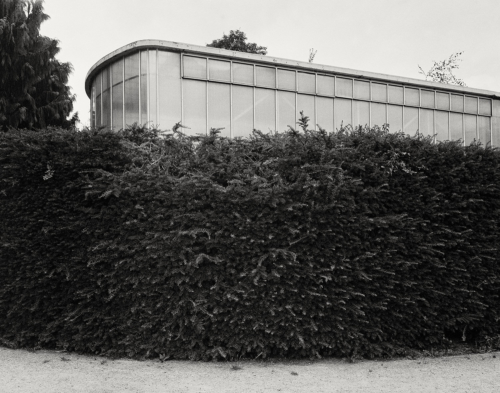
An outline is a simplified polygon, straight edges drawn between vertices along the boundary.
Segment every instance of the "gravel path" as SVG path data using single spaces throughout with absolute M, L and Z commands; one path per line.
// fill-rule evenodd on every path
M 339 392 L 347 393 L 356 392 L 400 392 L 479 393 L 500 392 L 500 352 L 435 358 L 420 358 L 415 360 L 361 361 L 350 363 L 340 360 L 298 361 L 244 361 L 233 363 L 210 363 L 183 361 L 169 361 L 162 363 L 156 361 L 110 360 L 103 358 L 52 351 L 29 352 L 25 350 L 14 350 L 0 347 L 0 393 L 63 393 L 83 392 L 87 393 L 142 392 L 148 393 L 165 392 L 235 392 Z

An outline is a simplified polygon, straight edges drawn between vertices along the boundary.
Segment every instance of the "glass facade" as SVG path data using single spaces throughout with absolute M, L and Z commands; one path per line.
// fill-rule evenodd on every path
M 290 126 L 296 128 L 300 111 L 310 118 L 309 125 L 312 130 L 320 128 L 330 131 L 349 125 L 356 126 L 388 124 L 390 131 L 431 136 L 437 141 L 461 139 L 466 145 L 476 140 L 496 146 L 500 143 L 500 100 L 494 95 L 475 95 L 466 90 L 455 89 L 451 86 L 443 86 L 442 91 L 414 83 L 387 81 L 361 76 L 356 78 L 327 71 L 284 63 L 276 64 L 261 58 L 255 61 L 213 54 L 146 47 L 114 57 L 92 74 L 89 87 L 92 126 L 119 129 L 134 123 L 144 124 L 168 131 L 178 122 L 190 128 L 183 131 L 193 134 L 207 133 L 211 128 L 222 128 L 221 135 L 229 137 L 247 137 L 253 129 L 285 131 Z

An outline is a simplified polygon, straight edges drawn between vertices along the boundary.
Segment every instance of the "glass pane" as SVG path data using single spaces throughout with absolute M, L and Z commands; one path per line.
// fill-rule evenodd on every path
M 158 80 L 159 116 L 158 120 L 160 129 L 164 130 L 171 129 L 176 123 L 181 121 L 181 83 L 180 60 L 180 54 L 163 51 L 158 51 Z
M 251 134 L 254 128 L 253 125 L 253 88 L 241 86 L 232 86 L 232 114 L 233 118 L 232 127 L 232 138 L 242 136 L 247 137 Z
M 132 78 L 125 81 L 125 125 L 131 125 L 139 121 L 139 80 L 138 76 Z
M 465 133 L 465 144 L 468 145 L 475 139 L 477 139 L 477 134 L 476 130 L 477 122 L 476 116 L 468 115 L 464 115 Z
M 418 129 L 418 108 L 404 107 L 404 124 L 403 129 L 404 133 L 411 135 L 415 135 Z
M 123 129 L 123 83 L 121 82 L 113 86 L 112 91 L 112 125 L 115 130 Z M 113 82 L 114 84 L 114 79 Z
M 310 93 L 315 94 L 316 90 L 315 84 L 316 84 L 315 78 L 315 74 L 312 74 L 299 72 L 298 75 L 298 88 L 299 92 Z
M 492 124 L 492 146 L 496 147 L 500 147 L 500 118 L 498 117 L 493 117 L 491 118 Z
M 491 106 L 492 116 L 499 117 L 500 117 L 500 99 L 493 99 L 491 102 Z
M 401 106 L 404 102 L 404 96 L 403 87 L 390 85 L 388 87 L 389 101 L 390 103 L 401 104 Z
M 94 81 L 96 90 L 96 97 L 101 94 L 101 72 L 99 72 L 96 76 Z
M 102 125 L 101 122 L 101 95 L 97 95 L 96 100 L 96 127 L 98 127 Z
M 420 111 L 420 117 L 419 130 L 420 134 L 424 135 L 425 136 L 433 136 L 434 134 L 434 110 L 422 109 Z
M 347 97 L 351 98 L 353 95 L 353 82 L 351 79 L 337 78 L 336 81 L 336 95 L 339 96 Z M 350 120 L 349 123 L 347 124 L 350 124 Z
M 475 114 L 477 114 L 478 108 L 478 99 L 475 97 L 471 97 L 465 96 L 465 112 Z
M 278 88 L 281 89 L 291 90 L 295 91 L 296 89 L 296 75 L 295 71 L 284 70 L 282 69 L 278 69 Z
M 366 100 L 370 100 L 370 83 L 365 81 L 355 80 L 354 81 L 354 98 L 356 98 Z
M 110 79 L 110 74 L 109 67 L 106 67 L 102 72 L 102 89 L 103 91 L 107 90 L 111 86 Z
M 97 127 L 101 125 L 100 115 L 101 113 L 100 101 L 101 87 L 101 73 L 98 73 L 94 79 L 93 85 L 93 89 L 94 93 L 93 92 L 94 101 L 93 99 L 94 115 L 93 124 Z
M 352 115 L 353 119 L 352 124 L 355 127 L 361 125 L 362 127 L 369 126 L 370 121 L 369 120 L 370 111 L 369 102 L 359 101 L 353 101 L 352 110 Z
M 131 78 L 138 77 L 139 73 L 139 53 L 135 53 L 135 54 L 129 56 L 125 58 L 125 81 L 126 81 Z
M 447 93 L 436 92 L 436 107 L 439 109 L 445 110 L 449 110 L 450 108 L 450 95 Z
M 139 52 L 125 58 L 125 125 L 130 125 L 139 122 Z
M 372 101 L 371 106 L 371 124 L 372 126 L 377 125 L 381 127 L 385 124 L 387 123 L 386 112 L 386 106 L 385 104 L 373 103 Z
M 122 59 L 112 64 L 111 68 L 112 78 L 112 82 L 113 86 L 119 83 L 123 82 L 123 61 Z
M 352 124 L 352 101 L 350 100 L 338 98 L 334 100 L 334 127 L 337 131 L 342 127 Z
M 254 84 L 254 72 L 253 65 L 244 64 L 238 63 L 233 63 L 233 83 L 240 83 L 252 85 Z
M 147 114 L 148 103 L 148 51 L 141 51 L 140 54 L 140 65 L 141 69 L 140 74 L 140 96 L 141 100 L 140 107 L 140 123 L 145 125 L 148 121 L 148 112 Z
M 296 128 L 296 120 L 295 97 L 295 93 L 282 91 L 278 91 L 278 131 L 282 132 L 288 130 L 289 126 Z
M 397 132 L 402 131 L 403 127 L 403 106 L 388 105 L 388 118 L 389 130 L 392 132 Z
M 91 90 L 90 107 L 90 125 L 91 127 L 95 126 L 95 117 L 96 101 L 95 103 L 96 97 L 96 87 L 95 78 L 92 84 Z
M 190 128 L 189 132 L 191 135 L 202 134 L 206 134 L 207 126 L 207 119 L 206 82 L 191 80 L 183 80 L 184 97 L 183 101 L 184 105 L 184 117 L 183 121 L 184 125 Z
M 257 86 L 270 87 L 274 88 L 276 85 L 276 70 L 275 68 L 256 66 L 256 82 Z
M 296 114 L 297 122 L 300 117 L 300 111 L 304 111 L 303 112 L 305 116 L 309 117 L 308 130 L 315 130 L 316 126 L 315 116 L 314 103 L 314 96 L 298 94 L 297 97 L 297 112 Z
M 463 102 L 464 97 L 460 95 L 453 95 L 452 93 L 451 98 L 451 110 L 454 111 L 459 112 L 463 112 L 464 110 L 464 100 Z
M 481 142 L 484 146 L 491 142 L 491 127 L 490 118 L 488 117 L 478 116 L 478 135 Z
M 479 98 L 479 114 L 491 116 L 491 101 L 492 100 Z
M 438 141 L 442 141 L 449 140 L 448 128 L 449 122 L 449 118 L 448 112 L 436 111 L 435 114 L 435 126 L 436 140 Z
M 371 100 L 383 102 L 387 102 L 387 85 L 383 84 L 376 83 L 372 83 L 371 85 L 372 93 L 371 91 L 372 96 Z
M 328 131 L 334 131 L 334 125 L 333 121 L 334 117 L 333 111 L 334 109 L 333 98 L 320 97 L 316 97 L 317 122 L 320 127 Z
M 450 113 L 450 139 L 453 140 L 463 140 L 463 116 L 462 114 L 454 113 Z
M 275 98 L 275 91 L 266 89 L 255 89 L 255 128 L 263 132 L 267 132 L 270 130 L 275 130 L 276 115 Z
M 334 87 L 335 83 L 335 78 L 333 77 L 322 75 L 317 75 L 317 94 L 334 97 L 333 96 L 335 95 L 335 91 Z
M 111 68 L 112 80 L 112 127 L 116 130 L 123 128 L 123 65 L 123 59 L 120 60 L 112 64 Z
M 183 56 L 184 77 L 204 79 L 208 78 L 207 77 L 207 61 L 205 58 L 201 58 L 188 56 Z
M 108 89 L 102 93 L 102 124 L 105 126 L 111 126 L 111 122 L 110 101 L 110 90 Z
M 274 96 L 274 90 L 260 89 L 255 89 L 255 128 L 263 132 L 267 132 L 276 128 L 276 102 Z
M 227 61 L 222 61 L 211 59 L 209 59 L 209 76 L 210 80 L 218 80 L 223 81 L 230 82 L 230 77 L 231 63 Z
M 219 136 L 230 137 L 230 85 L 217 83 L 208 83 L 208 129 L 215 128 L 225 128 L 220 131 Z
M 149 115 L 149 121 L 152 126 L 158 125 L 157 112 L 157 54 L 156 50 L 150 50 L 149 53 Z
M 422 90 L 421 91 L 421 106 L 430 108 L 434 108 L 435 106 L 435 100 L 434 91 Z
M 405 88 L 405 105 L 415 106 L 419 106 L 420 105 L 419 96 L 419 90 L 417 89 L 409 88 Z

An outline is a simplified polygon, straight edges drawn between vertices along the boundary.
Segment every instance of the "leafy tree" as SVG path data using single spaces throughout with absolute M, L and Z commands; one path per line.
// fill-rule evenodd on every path
M 445 59 L 441 61 L 435 61 L 432 67 L 426 73 L 419 64 L 419 73 L 425 76 L 426 80 L 442 83 L 462 86 L 466 86 L 465 82 L 457 77 L 453 74 L 454 70 L 460 68 L 458 62 L 462 60 L 458 58 L 464 53 L 462 52 L 456 52 Z
M 73 109 L 74 96 L 67 85 L 69 75 L 72 71 L 72 64 L 59 62 L 55 57 L 60 52 L 58 40 L 40 35 L 40 25 L 50 17 L 43 12 L 43 0 L 0 0 L 0 130 L 9 127 L 36 129 L 48 126 L 61 126 L 68 129 L 78 121 L 78 113 L 68 120 L 69 115 Z
M 266 55 L 267 53 L 267 47 L 258 46 L 256 43 L 246 43 L 247 38 L 244 32 L 237 30 L 236 31 L 230 30 L 229 35 L 224 34 L 221 39 L 213 40 L 211 44 L 207 44 L 208 47 L 213 47 L 242 52 L 252 53 Z

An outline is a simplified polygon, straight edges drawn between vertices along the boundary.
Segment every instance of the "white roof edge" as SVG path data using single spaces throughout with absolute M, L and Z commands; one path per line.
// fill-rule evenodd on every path
M 248 61 L 277 66 L 300 68 L 311 71 L 331 73 L 356 78 L 366 78 L 383 82 L 390 83 L 410 85 L 465 94 L 471 94 L 485 96 L 492 98 L 500 98 L 500 92 L 479 89 L 426 81 L 417 79 L 351 69 L 311 63 L 279 58 L 271 56 L 247 53 L 203 46 L 160 40 L 147 39 L 136 41 L 115 50 L 102 58 L 94 64 L 88 72 L 85 79 L 85 91 L 90 98 L 90 82 L 95 73 L 103 66 L 116 57 L 145 48 L 171 49 L 188 53 L 206 55 L 215 55 L 218 57 L 225 57 L 244 61 Z

